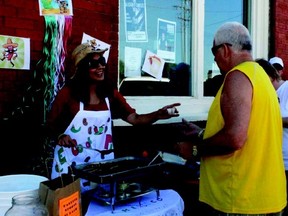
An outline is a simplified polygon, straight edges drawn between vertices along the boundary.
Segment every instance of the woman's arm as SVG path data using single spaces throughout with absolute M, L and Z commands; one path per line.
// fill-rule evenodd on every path
M 127 118 L 126 121 L 133 125 L 147 124 L 151 124 L 161 119 L 168 119 L 170 118 L 179 116 L 179 113 L 176 107 L 182 105 L 179 103 L 176 103 L 165 106 L 157 111 L 155 111 L 150 113 L 144 114 L 131 113 Z
M 133 125 L 150 124 L 151 124 L 161 119 L 168 119 L 172 117 L 176 117 L 179 116 L 179 111 L 178 113 L 177 107 L 181 105 L 180 103 L 175 103 L 165 106 L 159 110 L 144 114 L 138 114 L 135 109 L 130 106 L 122 95 L 122 94 L 115 90 L 114 93 L 114 98 L 112 98 L 113 102 L 113 108 L 112 112 L 115 114 L 116 112 L 118 117 L 119 116 L 125 121 Z

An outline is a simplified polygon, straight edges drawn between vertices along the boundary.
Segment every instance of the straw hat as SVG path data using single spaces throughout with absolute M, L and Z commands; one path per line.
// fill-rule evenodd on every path
M 96 53 L 103 54 L 106 50 L 107 52 L 108 48 L 102 49 L 101 50 L 98 44 L 97 46 L 96 40 L 90 40 L 89 42 L 81 44 L 76 47 L 72 53 L 72 57 L 74 61 L 74 65 L 77 66 L 79 62 L 83 59 L 90 53 Z

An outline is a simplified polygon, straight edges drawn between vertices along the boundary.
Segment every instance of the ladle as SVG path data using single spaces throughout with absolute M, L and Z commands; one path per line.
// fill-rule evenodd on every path
M 160 157 L 161 152 L 157 152 L 159 153 L 149 162 L 148 166 L 149 166 L 156 160 L 159 155 Z

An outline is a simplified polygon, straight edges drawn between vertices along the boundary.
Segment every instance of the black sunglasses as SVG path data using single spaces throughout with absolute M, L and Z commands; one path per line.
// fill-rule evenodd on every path
M 226 45 L 231 46 L 233 45 L 229 43 L 223 43 L 216 46 L 213 46 L 211 49 L 212 52 L 214 56 L 215 56 L 218 49 L 226 44 Z
M 103 66 L 106 66 L 106 61 L 105 57 L 101 56 L 100 58 L 96 60 L 94 59 L 92 59 L 89 63 L 89 68 L 97 68 L 101 65 L 100 64 Z

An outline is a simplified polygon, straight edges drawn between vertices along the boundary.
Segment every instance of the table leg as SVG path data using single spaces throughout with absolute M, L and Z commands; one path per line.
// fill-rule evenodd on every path
M 117 189 L 116 186 L 116 180 L 115 182 L 111 182 L 110 187 L 110 191 L 112 196 L 111 199 L 111 209 L 112 213 L 114 212 L 115 208 L 115 202 Z
M 156 199 L 159 201 L 162 201 L 162 198 L 160 196 L 160 190 L 158 189 L 156 189 L 156 197 L 157 195 Z

